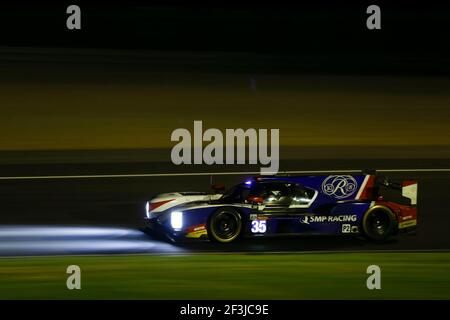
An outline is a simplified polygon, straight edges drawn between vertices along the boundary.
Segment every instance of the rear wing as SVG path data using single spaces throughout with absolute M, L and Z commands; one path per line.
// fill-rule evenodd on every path
M 402 181 L 402 196 L 410 199 L 411 201 L 411 205 L 417 205 L 417 199 L 418 185 L 417 181 L 412 180 Z
M 414 180 L 394 181 L 389 179 L 384 176 L 380 175 L 375 175 L 374 187 L 373 194 L 374 198 L 382 197 L 385 201 L 394 201 L 403 204 L 413 206 L 417 206 L 418 188 L 418 181 Z

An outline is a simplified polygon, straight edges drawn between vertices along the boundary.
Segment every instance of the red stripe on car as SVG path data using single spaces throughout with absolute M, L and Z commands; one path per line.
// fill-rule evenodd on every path
M 150 203 L 150 211 L 152 211 L 161 206 L 171 201 L 176 200 L 174 199 L 171 199 L 167 200 L 158 202 Z

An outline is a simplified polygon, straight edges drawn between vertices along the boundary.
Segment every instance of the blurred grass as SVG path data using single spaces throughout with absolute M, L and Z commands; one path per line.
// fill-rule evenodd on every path
M 177 256 L 157 256 L 137 255 L 129 256 L 90 256 L 19 258 L 0 258 L 0 299 L 450 299 L 450 253 L 446 253 L 372 253 L 320 254 L 294 254 L 284 255 L 276 254 L 254 255 L 217 254 Z M 72 264 L 80 265 L 82 290 L 67 290 L 66 285 L 66 267 Z M 366 285 L 366 268 L 371 264 L 379 265 L 381 269 L 381 290 L 367 290 Z
M 150 148 L 171 147 L 170 134 L 174 129 L 182 127 L 192 130 L 194 120 L 203 120 L 204 128 L 279 128 L 281 146 L 420 146 L 427 145 L 450 146 L 449 126 L 450 120 L 450 80 L 445 78 L 432 78 L 333 76 L 198 74 L 111 70 L 93 71 L 72 66 L 65 69 L 48 68 L 3 70 L 0 88 L 0 150 L 69 149 Z

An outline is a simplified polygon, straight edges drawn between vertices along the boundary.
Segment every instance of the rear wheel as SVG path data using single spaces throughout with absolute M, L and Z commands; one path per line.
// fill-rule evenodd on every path
M 367 211 L 363 219 L 362 225 L 365 235 L 370 239 L 376 241 L 381 241 L 385 240 L 394 233 L 397 227 L 397 220 L 395 216 L 390 209 L 384 206 L 374 206 Z
M 241 231 L 242 225 L 242 220 L 240 215 L 235 209 L 231 208 L 220 208 L 212 214 L 208 224 L 208 230 L 214 240 L 223 243 L 227 243 L 232 241 L 236 239 L 239 235 Z

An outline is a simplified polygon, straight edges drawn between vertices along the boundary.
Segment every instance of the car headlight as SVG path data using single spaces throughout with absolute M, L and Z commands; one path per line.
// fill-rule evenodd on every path
M 171 225 L 174 230 L 178 231 L 182 229 L 183 223 L 183 213 L 180 211 L 175 211 L 171 212 L 171 218 L 170 216 L 171 221 Z
M 149 201 L 147 201 L 145 206 L 146 214 L 147 218 L 150 218 L 150 205 Z

